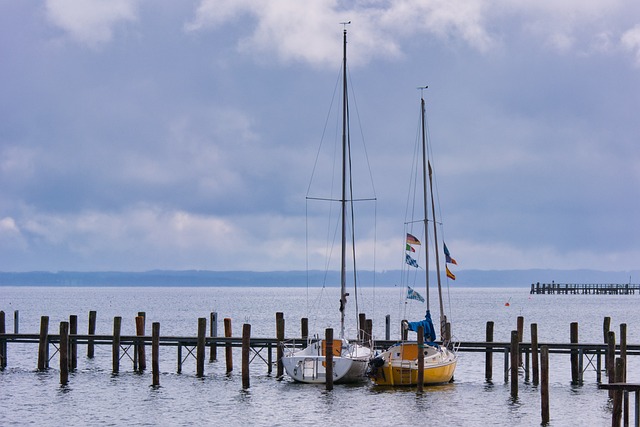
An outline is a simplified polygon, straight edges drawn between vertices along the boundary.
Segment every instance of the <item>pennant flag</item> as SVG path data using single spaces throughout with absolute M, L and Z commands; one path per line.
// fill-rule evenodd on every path
M 443 242 L 444 247 L 444 251 L 446 259 L 447 264 L 448 263 L 457 265 L 457 264 L 456 260 L 451 257 L 448 249 L 446 245 L 447 244 Z
M 406 237 L 406 241 L 408 244 L 419 245 L 421 244 L 419 240 L 414 236 L 411 234 L 407 233 Z
M 456 280 L 456 278 L 454 274 L 449 270 L 447 266 L 445 266 L 446 270 L 446 276 L 453 280 Z
M 407 254 L 406 255 L 406 263 L 411 266 L 417 268 L 419 267 L 417 261 Z
M 425 300 L 419 293 L 415 291 L 410 287 L 408 287 L 407 292 L 407 299 L 412 299 L 417 300 L 421 302 L 425 302 Z
M 411 246 L 408 244 L 406 244 L 406 251 L 415 252 L 415 249 Z

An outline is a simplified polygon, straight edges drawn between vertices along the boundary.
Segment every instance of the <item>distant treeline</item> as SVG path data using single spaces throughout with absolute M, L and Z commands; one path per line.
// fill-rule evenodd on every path
M 319 271 L 281 271 L 263 272 L 241 271 L 168 270 L 155 270 L 143 272 L 69 272 L 65 271 L 53 272 L 36 271 L 32 272 L 0 272 L 0 286 L 268 286 L 272 287 L 289 286 L 322 286 L 335 287 L 339 286 L 339 273 Z M 529 270 L 457 270 L 455 281 L 448 280 L 451 287 L 528 287 L 535 282 L 608 283 L 627 283 L 633 278 L 637 279 L 640 275 L 640 271 L 614 272 L 607 272 L 591 270 L 566 270 L 533 269 Z M 401 273 L 398 269 L 380 272 L 364 271 L 358 272 L 358 282 L 363 286 L 395 286 L 401 284 Z M 431 281 L 436 284 L 435 277 L 432 272 Z

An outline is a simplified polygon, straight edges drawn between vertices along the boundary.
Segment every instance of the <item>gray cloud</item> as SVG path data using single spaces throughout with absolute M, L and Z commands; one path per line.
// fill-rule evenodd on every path
M 418 85 L 426 85 L 430 127 L 447 243 L 463 268 L 565 268 L 638 269 L 639 155 L 637 148 L 639 91 L 637 24 L 630 12 L 640 7 L 633 2 L 536 2 L 523 5 L 505 1 L 492 8 L 481 2 L 402 1 L 344 5 L 329 0 L 303 6 L 297 1 L 205 1 L 180 5 L 170 2 L 96 1 L 76 9 L 69 2 L 52 0 L 43 5 L 19 2 L 0 6 L 0 51 L 5 59 L 0 67 L 0 115 L 0 270 L 140 270 L 158 268 L 247 269 L 304 269 L 305 194 L 340 64 L 340 21 L 353 20 L 349 28 L 350 74 L 357 99 L 353 105 L 354 133 L 360 132 L 355 116 L 360 117 L 377 194 L 377 267 L 397 268 L 412 145 L 418 120 Z M 362 247 L 368 252 L 373 245 L 370 212 L 364 211 Z

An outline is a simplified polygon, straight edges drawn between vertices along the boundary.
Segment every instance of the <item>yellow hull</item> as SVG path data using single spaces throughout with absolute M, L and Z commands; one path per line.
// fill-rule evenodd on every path
M 417 343 L 404 343 L 391 348 L 378 357 L 384 364 L 373 369 L 371 373 L 371 378 L 376 385 L 397 386 L 405 386 L 418 385 Z M 457 363 L 457 355 L 444 347 L 425 346 L 424 350 L 425 356 L 423 385 L 431 385 L 447 383 L 452 380 Z

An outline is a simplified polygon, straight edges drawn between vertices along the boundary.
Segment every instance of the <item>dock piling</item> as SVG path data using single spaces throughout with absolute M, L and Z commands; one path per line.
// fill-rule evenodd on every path
M 6 339 L 2 338 L 0 341 L 0 370 L 4 370 L 7 365 L 7 344 Z M 0 310 L 0 334 L 6 334 L 5 317 L 5 312 Z
M 571 378 L 572 384 L 576 384 L 580 383 L 579 355 L 578 349 L 571 349 L 571 354 L 570 358 L 571 362 Z M 578 330 L 579 326 L 577 322 L 572 322 L 570 325 L 570 344 L 578 344 Z
M 539 358 L 537 328 L 537 324 L 532 322 L 531 326 L 531 348 L 532 370 L 532 381 L 534 385 L 538 385 L 539 381 Z
M 88 335 L 95 335 L 96 328 L 96 324 L 97 312 L 95 311 L 89 311 L 88 331 Z M 94 358 L 94 339 L 89 337 L 87 345 L 87 357 L 90 359 Z
M 69 370 L 74 372 L 77 368 L 77 341 L 75 337 L 78 332 L 78 320 L 77 315 L 70 315 L 69 326 Z
M 197 343 L 196 356 L 197 374 L 196 372 L 197 377 L 204 377 L 205 348 L 206 338 L 206 318 L 203 317 L 198 319 Z
M 217 312 L 210 312 L 210 336 L 213 338 L 217 338 L 218 334 L 218 316 Z M 217 361 L 217 345 L 214 339 L 210 346 L 210 355 L 209 362 Z
M 511 395 L 512 399 L 516 399 L 518 395 L 518 372 L 519 350 L 518 331 L 516 330 L 511 332 L 510 365 L 511 389 Z
M 332 327 L 325 330 L 325 353 L 326 375 L 325 380 L 326 390 L 329 391 L 333 390 L 333 336 L 334 336 Z
M 547 425 L 550 419 L 549 402 L 549 350 L 548 346 L 544 345 L 541 348 L 540 354 L 541 376 L 540 380 L 541 388 L 541 412 L 542 424 Z
M 488 382 L 492 379 L 493 361 L 493 350 L 487 347 L 485 354 L 485 378 Z M 486 324 L 486 342 L 489 343 L 493 342 L 494 326 L 494 322 L 489 320 Z
M 417 348 L 418 346 L 417 365 L 418 369 L 417 376 L 417 393 L 422 395 L 424 387 L 424 326 L 420 325 L 417 332 Z
M 49 361 L 48 336 L 49 316 L 42 316 L 41 318 L 39 339 L 38 362 L 38 370 L 41 371 L 47 369 L 49 366 Z
M 226 370 L 227 374 L 233 371 L 232 348 L 231 343 L 227 343 L 225 346 Z M 230 338 L 232 335 L 232 327 L 230 318 L 224 318 L 224 323 L 225 337 Z
M 153 322 L 152 325 L 152 385 L 157 388 L 160 384 L 159 365 L 159 348 L 160 326 L 160 322 Z
M 60 384 L 64 385 L 68 384 L 69 370 L 69 336 L 69 322 L 62 321 L 64 322 L 60 322 L 60 340 L 59 344 L 60 364 Z
M 242 343 L 242 383 L 243 389 L 248 389 L 250 386 L 249 368 L 250 360 L 250 348 L 251 326 L 250 324 L 243 324 Z
M 283 345 L 285 334 L 285 325 L 284 314 L 281 312 L 276 312 L 276 337 L 277 341 L 276 360 L 277 367 L 276 372 L 276 377 L 280 379 L 283 375 L 283 367 L 282 363 L 283 351 Z
M 122 317 L 116 316 L 118 317 L 114 317 L 113 335 L 112 350 L 112 370 L 113 374 L 117 374 L 119 372 L 120 350 L 120 337 L 121 331 Z

